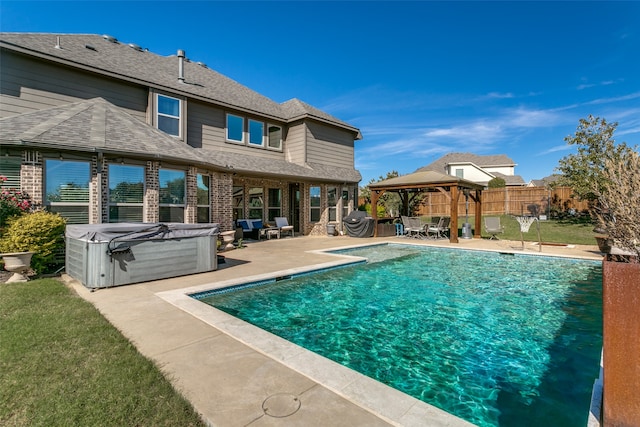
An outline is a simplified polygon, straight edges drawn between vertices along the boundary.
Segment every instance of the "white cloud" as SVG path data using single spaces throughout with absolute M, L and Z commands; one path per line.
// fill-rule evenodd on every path
M 564 145 L 559 145 L 549 148 L 548 149 L 538 153 L 537 156 L 540 156 L 553 153 L 564 151 L 568 151 L 572 149 L 571 145 L 566 144 L 562 144 Z

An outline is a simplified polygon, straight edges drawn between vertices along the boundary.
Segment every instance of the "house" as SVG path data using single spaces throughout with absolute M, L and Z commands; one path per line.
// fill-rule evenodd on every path
M 429 164 L 417 170 L 420 171 L 426 171 L 431 170 L 469 180 L 482 185 L 487 186 L 489 181 L 495 178 L 500 178 L 504 179 L 507 186 L 524 186 L 525 183 L 521 176 L 515 174 L 515 169 L 516 163 L 511 159 L 505 155 L 487 155 L 483 156 L 470 153 L 449 153 Z
M 557 174 L 553 174 L 548 176 L 541 179 L 532 179 L 527 185 L 527 187 L 548 187 L 555 184 L 561 176 Z
M 170 56 L 157 55 L 133 43 L 124 43 L 109 35 L 67 34 L 0 33 L 0 173 L 10 178 L 4 185 L 20 186 L 35 202 L 67 218 L 69 223 L 144 222 L 218 222 L 223 230 L 233 230 L 237 219 L 250 218 L 272 223 L 276 217 L 286 216 L 297 232 L 313 235 L 325 233 L 327 223 L 338 222 L 354 209 L 361 175 L 354 167 L 354 142 L 362 138 L 359 129 L 296 98 L 279 104 L 190 58 L 181 50 Z

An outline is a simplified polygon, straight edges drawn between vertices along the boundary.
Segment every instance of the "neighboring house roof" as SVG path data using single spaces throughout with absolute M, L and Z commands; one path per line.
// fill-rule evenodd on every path
M 108 37 L 92 34 L 11 33 L 0 33 L 0 46 L 4 48 L 109 76 L 209 102 L 225 107 L 262 115 L 274 119 L 287 122 L 304 118 L 309 118 L 332 124 L 355 133 L 357 138 L 361 138 L 359 130 L 347 123 L 296 99 L 280 104 L 215 71 L 200 63 L 193 62 L 187 59 L 184 63 L 184 82 L 179 81 L 179 59 L 177 55 L 163 56 L 141 49 L 135 45 L 109 41 Z
M 556 174 L 552 174 L 552 175 L 545 177 L 541 179 L 534 179 L 530 181 L 529 185 L 532 186 L 541 187 L 545 187 L 550 185 L 554 183 L 559 179 L 560 175 Z
M 505 184 L 509 186 L 525 185 L 526 184 L 523 178 L 519 175 L 507 175 L 497 172 L 490 172 L 490 174 L 503 179 L 505 180 Z
M 512 159 L 507 156 L 502 154 L 496 155 L 479 155 L 471 153 L 459 153 L 449 153 L 436 160 L 430 164 L 420 168 L 416 171 L 429 171 L 446 172 L 447 166 L 457 164 L 461 165 L 466 164 L 472 164 L 482 169 L 494 167 L 515 167 L 516 163 Z M 484 171 L 489 175 L 502 178 L 505 180 L 506 185 L 511 185 L 513 186 L 526 184 L 522 177 L 518 175 L 506 175 L 498 172 L 490 171 Z M 482 183 L 487 185 L 488 181 Z
M 95 98 L 90 100 L 73 103 L 0 119 L 0 143 L 10 145 L 28 145 L 45 148 L 92 152 L 101 152 L 106 154 L 139 156 L 140 158 L 162 160 L 206 166 L 229 172 L 239 172 L 249 174 L 267 174 L 277 176 L 316 179 L 345 182 L 357 182 L 361 180 L 361 175 L 357 170 L 324 165 L 310 164 L 303 166 L 282 160 L 256 157 L 192 147 L 143 122 L 127 113 L 124 109 L 118 107 L 101 98 Z
M 484 168 L 488 167 L 511 166 L 515 166 L 516 164 L 513 160 L 505 155 L 484 155 L 484 156 L 471 153 L 459 153 L 449 153 L 436 160 L 430 164 L 420 168 L 416 171 L 429 170 L 434 170 L 440 172 L 445 171 L 448 164 L 455 163 L 471 163 Z

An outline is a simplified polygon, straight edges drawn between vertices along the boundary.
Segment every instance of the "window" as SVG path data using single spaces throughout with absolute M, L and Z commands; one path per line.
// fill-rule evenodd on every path
M 272 125 L 268 125 L 268 148 L 275 149 L 279 150 L 282 149 L 282 129 L 280 126 Z
M 281 189 L 277 188 L 270 188 L 268 191 L 268 213 L 267 220 L 271 222 L 275 222 L 275 218 L 281 216 L 282 198 L 282 193 Z
M 455 169 L 455 176 L 459 178 L 464 178 L 464 169 Z
M 327 187 L 328 210 L 328 221 L 337 221 L 337 187 Z
M 348 188 L 343 188 L 342 193 L 342 218 L 344 218 L 348 216 L 349 210 L 349 193 Z
M 226 137 L 227 141 L 242 143 L 244 143 L 244 118 L 230 114 L 227 114 L 227 124 Z
M 249 144 L 262 147 L 264 144 L 264 123 L 250 119 L 249 120 Z
M 210 179 L 209 175 L 197 174 L 197 223 L 210 223 Z
M 0 155 L 0 174 L 6 178 L 6 181 L 0 183 L 1 188 L 9 188 L 17 190 L 21 189 L 20 179 L 20 175 L 22 159 L 18 156 L 14 157 L 9 157 L 8 152 L 7 155 Z
M 181 130 L 181 102 L 179 99 L 157 94 L 157 114 L 156 118 L 157 128 L 170 135 L 180 137 L 181 135 L 180 128 Z
M 244 218 L 244 194 L 243 187 L 239 186 L 233 186 L 233 209 L 234 221 Z
M 263 188 L 259 187 L 249 188 L 248 201 L 248 210 L 249 208 L 248 217 L 250 219 L 262 219 L 263 217 L 264 200 L 263 199 Z
M 321 215 L 321 210 L 320 205 L 321 207 L 320 199 L 321 191 L 320 187 L 316 186 L 312 186 L 310 189 L 310 222 L 319 222 Z
M 186 175 L 185 171 L 168 169 L 159 169 L 159 222 L 184 222 L 185 195 L 186 183 L 185 177 Z
M 144 185 L 144 167 L 132 165 L 123 165 L 113 164 L 108 166 L 109 198 L 109 222 L 143 222 Z
M 74 224 L 85 224 L 89 222 L 89 201 L 90 163 L 87 161 L 77 161 L 45 159 L 45 203 L 50 211 L 58 213 L 62 216 L 67 219 L 67 223 Z

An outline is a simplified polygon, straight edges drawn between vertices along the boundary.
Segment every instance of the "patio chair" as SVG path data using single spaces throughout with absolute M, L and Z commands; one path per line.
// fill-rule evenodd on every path
M 504 226 L 501 225 L 500 221 L 500 217 L 485 217 L 484 220 L 485 232 L 491 235 L 490 240 L 493 239 L 499 240 L 496 235 L 504 232 Z
M 288 221 L 286 217 L 275 217 L 274 219 L 277 227 L 280 229 L 280 233 L 284 232 L 285 233 L 290 233 L 292 238 L 293 236 L 294 238 L 294 228 L 293 226 L 288 224 Z
M 428 226 L 426 230 L 427 234 L 427 237 L 433 237 L 434 239 L 445 238 L 447 237 L 446 234 L 449 230 L 450 224 L 450 217 L 441 217 L 437 224 L 432 224 Z
M 405 233 L 408 237 L 412 237 L 419 238 L 424 236 L 424 225 L 422 225 L 420 218 L 414 217 L 402 216 L 402 219 Z

